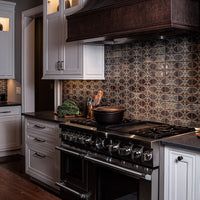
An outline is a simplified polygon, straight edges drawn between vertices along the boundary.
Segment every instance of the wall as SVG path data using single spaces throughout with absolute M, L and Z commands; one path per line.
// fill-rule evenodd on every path
M 106 46 L 105 53 L 105 81 L 63 81 L 63 99 L 71 98 L 80 103 L 85 102 L 87 97 L 94 94 L 97 90 L 102 88 L 105 92 L 105 96 L 111 104 L 124 106 L 127 110 L 126 117 L 156 121 L 179 125 L 197 125 L 199 120 L 200 94 L 199 69 L 200 71 L 200 39 L 196 37 L 178 37 L 165 40 L 136 41 L 130 44 L 117 45 L 113 46 Z

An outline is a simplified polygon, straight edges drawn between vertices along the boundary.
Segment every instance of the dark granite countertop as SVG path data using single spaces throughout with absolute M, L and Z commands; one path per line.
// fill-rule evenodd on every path
M 22 113 L 23 116 L 29 117 L 42 120 L 48 121 L 52 122 L 63 123 L 70 120 L 71 119 L 75 118 L 74 117 L 64 118 L 60 118 L 56 115 L 55 114 L 53 111 L 43 111 L 39 112 L 36 112 Z
M 194 132 L 190 132 L 192 133 L 186 133 L 188 134 L 181 135 L 177 137 L 167 138 L 169 139 L 163 139 L 161 142 L 161 144 L 175 147 L 179 147 L 190 150 L 196 151 L 200 151 L 200 138 L 198 138 Z
M 3 101 L 1 102 L 0 100 L 0 107 L 13 106 L 21 106 L 21 104 L 20 103 L 12 102 L 7 102 Z
M 166 145 L 175 147 L 179 147 L 190 150 L 196 151 L 200 151 L 200 138 L 197 138 L 196 134 L 195 136 L 195 132 L 190 132 L 192 133 L 189 133 L 181 135 L 175 137 L 167 138 L 162 139 L 161 142 L 162 145 Z M 74 119 L 74 117 L 64 118 L 58 118 L 58 116 L 52 111 L 42 111 L 44 112 L 39 112 L 23 113 L 21 114 L 27 117 L 43 120 L 53 122 L 59 123 L 63 123 L 70 120 L 70 119 Z

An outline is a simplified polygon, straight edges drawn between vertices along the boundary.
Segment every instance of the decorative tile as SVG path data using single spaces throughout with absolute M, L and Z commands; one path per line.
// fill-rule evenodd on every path
M 105 74 L 106 80 L 102 81 L 63 81 L 63 99 L 71 98 L 77 101 L 80 105 L 84 105 L 88 96 L 92 96 L 96 94 L 97 90 L 102 89 L 105 91 L 104 102 L 111 104 L 124 106 L 126 109 L 125 117 L 144 120 L 149 120 L 168 123 L 178 125 L 194 125 L 199 123 L 200 117 L 200 57 L 200 37 L 175 37 L 165 40 L 136 41 L 132 43 L 120 45 L 109 45 L 105 46 Z

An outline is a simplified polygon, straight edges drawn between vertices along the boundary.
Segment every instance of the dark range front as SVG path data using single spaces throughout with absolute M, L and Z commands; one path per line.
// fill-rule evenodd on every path
M 135 178 L 128 175 L 123 174 L 118 171 L 112 170 L 108 168 L 102 167 L 95 167 L 96 169 L 96 180 L 95 184 L 97 189 L 95 200 L 147 200 L 151 200 L 151 181 L 146 181 L 142 179 Z M 142 191 L 146 191 L 145 193 Z
M 139 168 L 137 172 L 132 168 L 131 170 L 131 165 L 127 168 L 122 165 L 115 163 L 117 162 L 122 162 L 114 159 L 112 163 L 101 157 L 94 157 L 94 156 L 84 152 L 85 151 L 81 152 L 80 149 L 71 148 L 64 145 L 64 148 L 60 147 L 56 147 L 61 151 L 61 182 L 57 184 L 61 187 L 61 195 L 63 200 L 78 200 L 82 199 L 95 200 L 155 200 L 159 197 L 153 196 L 152 192 L 153 186 L 157 191 L 156 187 L 158 186 L 156 181 L 152 186 L 152 180 L 157 180 L 158 174 L 158 170 L 156 169 L 154 170 L 146 168 Z M 146 193 L 142 193 L 145 189 Z

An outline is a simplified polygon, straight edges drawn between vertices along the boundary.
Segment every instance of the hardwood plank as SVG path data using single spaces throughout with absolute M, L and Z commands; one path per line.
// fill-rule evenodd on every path
M 49 200 L 59 200 L 61 199 L 48 192 L 43 189 L 37 185 L 27 179 L 26 176 L 22 176 L 22 174 L 16 172 L 10 169 L 5 168 L 5 165 L 0 165 L 0 199 L 3 200 L 38 200 L 42 199 Z M 19 165 L 21 164 L 19 161 Z M 20 166 L 17 167 L 20 168 Z

